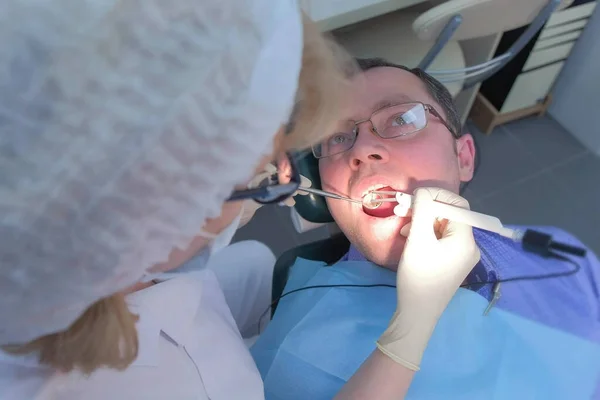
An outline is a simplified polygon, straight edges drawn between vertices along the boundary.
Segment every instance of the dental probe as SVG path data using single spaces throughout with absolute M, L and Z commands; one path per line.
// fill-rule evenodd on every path
M 522 232 L 504 227 L 498 218 L 441 202 L 434 201 L 432 205 L 438 217 L 469 225 L 473 227 L 489 231 L 514 240 L 521 240 Z M 386 191 L 371 191 L 368 199 L 362 203 L 367 207 L 376 208 L 380 206 L 382 202 L 387 202 L 394 201 L 401 205 L 405 205 L 408 208 L 412 208 L 413 200 L 413 196 L 402 192 Z M 385 198 L 381 196 L 395 196 L 392 198 Z
M 309 188 L 300 186 L 297 191 L 302 191 L 325 197 L 333 198 L 334 199 L 343 200 L 355 203 L 363 204 L 363 202 L 359 200 L 352 199 L 348 197 L 343 196 L 333 193 L 316 189 L 312 188 Z

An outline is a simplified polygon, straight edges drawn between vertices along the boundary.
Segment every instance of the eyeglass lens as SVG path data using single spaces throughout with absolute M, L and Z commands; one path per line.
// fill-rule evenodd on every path
M 342 153 L 352 148 L 358 134 L 358 124 L 370 122 L 375 133 L 382 138 L 392 138 L 408 136 L 421 130 L 427 125 L 427 112 L 423 103 L 406 103 L 385 108 L 375 111 L 371 116 L 369 120 L 357 121 L 349 121 L 337 127 L 337 132 L 321 143 L 313 147 L 313 153 L 316 158 L 322 158 Z

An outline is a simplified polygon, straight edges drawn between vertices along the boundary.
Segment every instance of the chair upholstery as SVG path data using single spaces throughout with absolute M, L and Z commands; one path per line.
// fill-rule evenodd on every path
M 341 233 L 326 239 L 297 247 L 284 252 L 278 259 L 275 266 L 273 280 L 272 297 L 274 302 L 280 297 L 287 282 L 290 268 L 298 257 L 311 260 L 323 261 L 329 264 L 335 263 L 348 251 L 350 244 L 347 238 Z M 301 217 L 311 222 L 320 223 L 327 223 L 334 222 L 333 218 L 329 212 L 325 199 L 320 196 L 310 194 L 295 197 L 295 209 Z M 308 154 L 297 162 L 300 173 L 310 179 L 314 188 L 321 189 L 321 182 L 318 167 L 318 161 L 312 154 Z M 276 305 L 272 309 L 274 313 Z

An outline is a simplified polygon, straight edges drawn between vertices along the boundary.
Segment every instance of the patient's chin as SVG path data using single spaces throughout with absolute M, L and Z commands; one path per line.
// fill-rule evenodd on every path
M 355 247 L 370 261 L 378 265 L 385 266 L 393 270 L 396 270 L 404 245 L 406 239 L 400 233 L 401 228 L 410 221 L 410 217 L 401 217 L 393 216 L 384 218 L 368 215 L 361 210 L 357 214 L 354 209 L 352 215 L 344 214 L 337 209 L 332 207 L 332 214 L 339 226 Z
M 403 236 L 394 241 L 386 243 L 377 242 L 363 243 L 364 250 L 362 250 L 365 257 L 370 261 L 376 264 L 387 268 L 391 270 L 396 271 L 406 240 Z
M 364 227 L 363 234 L 367 235 L 375 241 L 380 243 L 385 242 L 393 242 L 398 239 L 402 238 L 400 232 L 402 227 L 410 221 L 410 218 L 393 216 L 388 218 L 382 218 L 370 217 L 368 221 L 361 225 Z
M 386 267 L 392 270 L 396 271 L 406 242 L 406 237 L 400 237 L 395 241 L 387 255 L 383 261 L 382 259 L 381 265 Z
M 406 238 L 400 234 L 400 229 L 409 221 L 400 221 L 398 218 L 394 224 L 377 224 L 366 227 L 360 231 L 360 237 L 356 237 L 355 240 L 360 243 L 361 250 L 368 260 L 374 263 L 388 268 L 396 271 L 396 269 L 406 241 Z

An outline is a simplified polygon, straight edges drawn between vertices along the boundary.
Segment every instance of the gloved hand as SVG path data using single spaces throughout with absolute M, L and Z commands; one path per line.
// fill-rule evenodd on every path
M 257 210 L 264 205 L 251 200 L 245 200 L 243 206 L 243 211 L 240 223 L 240 227 L 241 227 L 248 223 L 254 215 Z M 261 181 L 278 172 L 276 167 L 273 164 L 269 163 L 265 166 L 263 173 L 257 175 L 249 182 L 248 187 L 256 187 Z M 308 192 L 296 191 L 293 195 L 280 204 L 290 207 L 295 206 L 294 196 L 299 195 L 307 195 Z M 311 187 L 312 183 L 310 180 L 302 175 L 300 175 L 301 179 L 301 186 L 306 187 Z
M 302 196 L 310 194 L 308 192 L 298 191 L 296 191 L 293 195 L 281 203 L 281 204 L 289 207 L 294 207 L 295 203 L 294 197 L 298 195 L 302 195 Z M 301 181 L 300 185 L 304 187 L 311 187 L 312 183 L 309 179 L 302 175 L 300 175 Z
M 401 231 L 404 235 L 408 234 L 406 244 L 398 266 L 397 279 L 397 309 L 388 327 L 376 343 L 379 349 L 395 361 L 412 370 L 418 370 L 425 349 L 439 318 L 455 293 L 480 258 L 480 252 L 474 240 L 471 226 L 444 220 L 437 220 L 432 202 L 437 201 L 469 209 L 469 205 L 466 200 L 454 193 L 442 189 L 432 188 L 420 188 L 415 191 L 412 209 L 412 221 L 409 227 Z
M 269 162 L 265 168 L 265 174 L 279 174 L 279 177 L 282 182 L 288 182 L 291 175 L 291 165 L 284 158 L 284 162 L 279 163 L 277 167 Z M 284 205 L 292 208 L 295 204 L 294 197 L 298 195 L 308 195 L 308 192 L 296 191 L 294 194 L 284 201 L 279 204 Z M 307 178 L 300 174 L 301 183 L 300 181 L 300 186 L 307 187 L 312 187 L 312 182 Z

